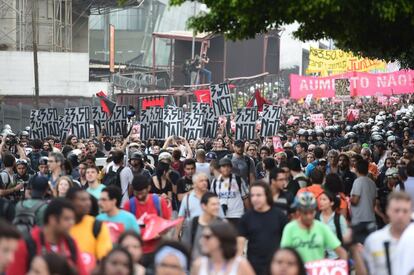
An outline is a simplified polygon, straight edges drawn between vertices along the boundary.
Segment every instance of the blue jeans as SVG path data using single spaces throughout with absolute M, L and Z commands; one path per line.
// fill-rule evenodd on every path
M 212 74 L 211 71 L 208 70 L 204 68 L 203 68 L 199 70 L 200 73 L 206 76 L 207 80 L 207 83 L 211 83 Z M 199 83 L 199 80 L 198 81 Z

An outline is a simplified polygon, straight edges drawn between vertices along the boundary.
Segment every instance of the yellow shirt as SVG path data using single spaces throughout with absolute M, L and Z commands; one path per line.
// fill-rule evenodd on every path
M 70 233 L 71 237 L 75 239 L 78 245 L 81 252 L 88 253 L 92 255 L 99 260 L 106 256 L 108 252 L 112 249 L 112 242 L 110 236 L 109 230 L 103 222 L 97 238 L 95 238 L 93 232 L 93 226 L 95 218 L 89 215 L 85 215 L 80 223 L 76 224 L 71 228 Z

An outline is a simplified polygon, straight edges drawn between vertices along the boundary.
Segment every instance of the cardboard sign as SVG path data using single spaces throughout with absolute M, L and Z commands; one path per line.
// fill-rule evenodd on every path
M 274 152 L 282 152 L 283 150 L 283 146 L 281 140 L 279 136 L 275 136 L 272 138 L 273 144 Z
M 220 84 L 210 85 L 210 90 L 212 102 L 212 106 L 216 117 L 223 115 L 228 116 L 232 114 L 233 106 L 232 100 L 229 88 L 227 83 L 222 83 Z
M 151 131 L 150 116 L 151 110 L 149 109 L 145 109 L 147 110 L 141 110 L 139 121 L 140 125 L 140 138 L 143 140 L 148 140 L 150 137 L 151 139 Z
M 188 140 L 201 138 L 203 134 L 204 124 L 204 119 L 205 115 L 203 114 L 186 112 L 184 118 L 184 123 L 183 136 Z
M 94 132 L 97 137 L 102 131 L 102 126 L 105 125 L 105 135 L 115 137 L 120 136 L 126 136 L 128 131 L 127 122 L 127 106 L 115 106 L 112 115 L 108 118 L 108 114 L 104 112 L 100 106 L 92 106 L 91 109 L 92 125 L 93 123 Z
M 218 117 L 216 117 L 212 108 L 210 107 L 206 110 L 205 120 L 203 132 L 203 137 L 206 138 L 212 138 L 212 139 L 216 137 L 216 135 L 218 127 Z
M 106 113 L 103 111 L 101 106 L 92 106 L 91 109 L 92 124 L 94 129 L 94 133 L 97 137 L 102 131 L 102 127 L 108 119 L 107 113 Z
M 192 102 L 190 108 L 191 106 L 191 112 L 193 113 L 206 114 L 207 111 L 210 106 L 208 103 Z
M 56 136 L 54 137 L 60 136 L 59 118 L 58 113 L 56 108 L 43 108 L 38 110 L 31 110 L 30 117 L 30 125 L 31 129 L 29 134 L 31 139 L 43 139 L 49 136 Z
M 325 259 L 323 260 L 315 261 L 306 263 L 305 266 L 308 275 L 347 275 L 348 273 L 348 265 L 346 261 L 344 260 L 337 260 Z
M 256 138 L 255 132 L 256 126 L 256 121 L 258 118 L 257 108 L 240 108 L 242 109 L 238 109 L 236 115 L 235 119 L 236 127 L 236 140 L 251 140 Z
M 182 136 L 183 126 L 183 119 L 184 117 L 183 108 L 170 107 L 168 108 L 163 110 L 163 120 L 164 138 L 168 138 L 170 136 Z
M 60 139 L 61 141 L 65 141 L 70 134 L 71 133 L 70 126 L 71 122 L 69 118 L 64 115 L 60 116 L 59 117 L 59 127 L 61 130 L 60 135 Z
M 163 109 L 159 107 L 152 107 L 148 110 L 150 110 L 150 137 L 153 138 L 162 139 L 164 138 L 163 129 Z
M 263 107 L 262 119 L 260 131 L 260 136 L 264 137 L 268 137 L 275 136 L 277 133 L 279 128 L 282 109 L 280 106 L 276 106 L 270 105 L 265 104 Z
M 65 126 L 69 126 L 70 133 L 81 139 L 85 139 L 89 138 L 90 134 L 89 122 L 90 120 L 90 106 L 84 106 L 82 107 L 75 107 L 65 108 L 64 112 L 64 116 Z
M 311 123 L 312 121 L 315 125 L 315 127 L 325 127 L 326 123 L 324 117 L 324 115 L 322 114 L 311 114 L 311 119 L 310 117 Z
M 121 136 L 125 137 L 128 133 L 127 120 L 128 117 L 127 114 L 128 109 L 127 106 L 115 106 L 115 107 L 111 116 L 106 124 L 106 132 L 108 136 L 115 137 Z

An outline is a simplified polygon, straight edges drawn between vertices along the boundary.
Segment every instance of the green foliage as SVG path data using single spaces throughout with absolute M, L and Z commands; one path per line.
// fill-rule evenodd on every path
M 190 19 L 188 23 L 190 27 L 199 32 L 209 32 L 225 34 L 227 38 L 234 40 L 252 38 L 258 33 L 266 32 L 283 24 L 298 22 L 300 27 L 295 33 L 296 37 L 303 41 L 329 38 L 333 39 L 338 47 L 344 50 L 348 50 L 363 56 L 382 59 L 389 61 L 399 59 L 404 67 L 414 67 L 414 0 L 408 0 L 261 0 L 202 0 L 197 2 L 206 4 L 209 9 L 209 13 L 202 13 Z M 186 0 L 170 0 L 170 5 L 181 5 Z

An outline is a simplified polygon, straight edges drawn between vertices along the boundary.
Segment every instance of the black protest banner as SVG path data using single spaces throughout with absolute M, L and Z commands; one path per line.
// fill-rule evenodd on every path
M 148 110 L 150 110 L 150 138 L 162 139 L 164 138 L 163 127 L 163 109 L 159 107 L 152 107 Z
M 192 102 L 191 105 L 191 112 L 194 113 L 205 114 L 207 110 L 210 106 L 208 103 L 206 103 Z
M 59 118 L 59 128 L 61 129 L 60 136 L 59 136 L 61 141 L 65 142 L 70 133 L 70 127 L 71 123 L 70 118 L 64 115 L 60 115 Z
M 70 127 L 69 125 L 70 133 L 71 134 L 72 134 L 78 137 L 78 138 L 85 139 L 89 138 L 90 134 L 90 128 L 89 124 L 90 118 L 90 107 L 88 106 L 85 106 L 81 107 L 75 107 L 65 108 L 64 113 L 65 118 L 64 119 L 66 125 L 70 120 Z
M 43 139 L 42 125 L 42 121 L 38 119 L 38 116 L 39 110 L 36 110 L 32 109 L 30 113 L 30 138 L 33 139 Z
M 203 132 L 203 136 L 201 137 L 208 138 L 212 138 L 212 139 L 216 138 L 216 135 L 218 127 L 218 117 L 216 117 L 212 108 L 210 107 L 208 107 L 206 112 L 205 115 L 205 120 Z
M 228 116 L 232 114 L 233 107 L 232 100 L 230 92 L 230 90 L 227 83 L 223 83 L 219 84 L 216 84 L 210 85 L 210 91 L 212 103 L 213 110 L 216 117 L 224 115 L 224 116 Z
M 95 135 L 99 135 L 101 133 L 103 124 L 105 127 L 105 131 L 107 136 L 117 137 L 126 135 L 128 131 L 127 126 L 127 106 L 118 106 L 118 105 L 114 107 L 111 117 L 108 118 L 107 112 L 104 112 L 101 106 L 95 106 L 91 107 L 92 124 L 94 129 Z
M 108 116 L 106 112 L 104 112 L 101 106 L 92 106 L 91 109 L 92 124 L 94 129 L 94 133 L 96 137 L 97 136 L 101 133 L 102 129 L 102 127 L 108 119 Z
M 265 104 L 263 106 L 263 110 L 260 135 L 262 137 L 270 137 L 275 136 L 277 135 L 280 123 L 280 119 L 282 111 L 282 109 L 280 106 L 276 106 Z
M 256 126 L 256 122 L 258 118 L 257 108 L 241 108 L 237 110 L 235 121 L 236 123 L 236 140 L 251 140 L 256 138 L 255 132 Z
M 164 138 L 168 138 L 170 136 L 182 136 L 183 126 L 183 120 L 184 116 L 183 109 L 181 108 L 171 107 L 163 110 L 163 120 Z
M 30 127 L 31 125 L 30 138 L 33 139 L 43 139 L 49 136 L 60 136 L 59 119 L 58 113 L 56 108 L 43 108 L 38 110 L 31 110 L 30 117 Z
M 204 119 L 205 115 L 203 114 L 186 112 L 184 118 L 184 123 L 183 136 L 188 140 L 201 138 L 203 134 L 204 124 Z
M 140 126 L 140 136 L 141 140 L 147 140 L 151 138 L 150 133 L 151 135 L 150 118 L 150 110 L 148 109 L 144 109 L 146 110 L 141 110 L 140 114 L 140 118 L 139 122 Z
M 113 110 L 112 114 L 108 121 L 107 121 L 105 126 L 107 135 L 113 137 L 119 137 L 121 136 L 126 137 L 128 133 L 127 120 L 128 116 L 127 115 L 128 107 L 126 106 L 116 106 Z

